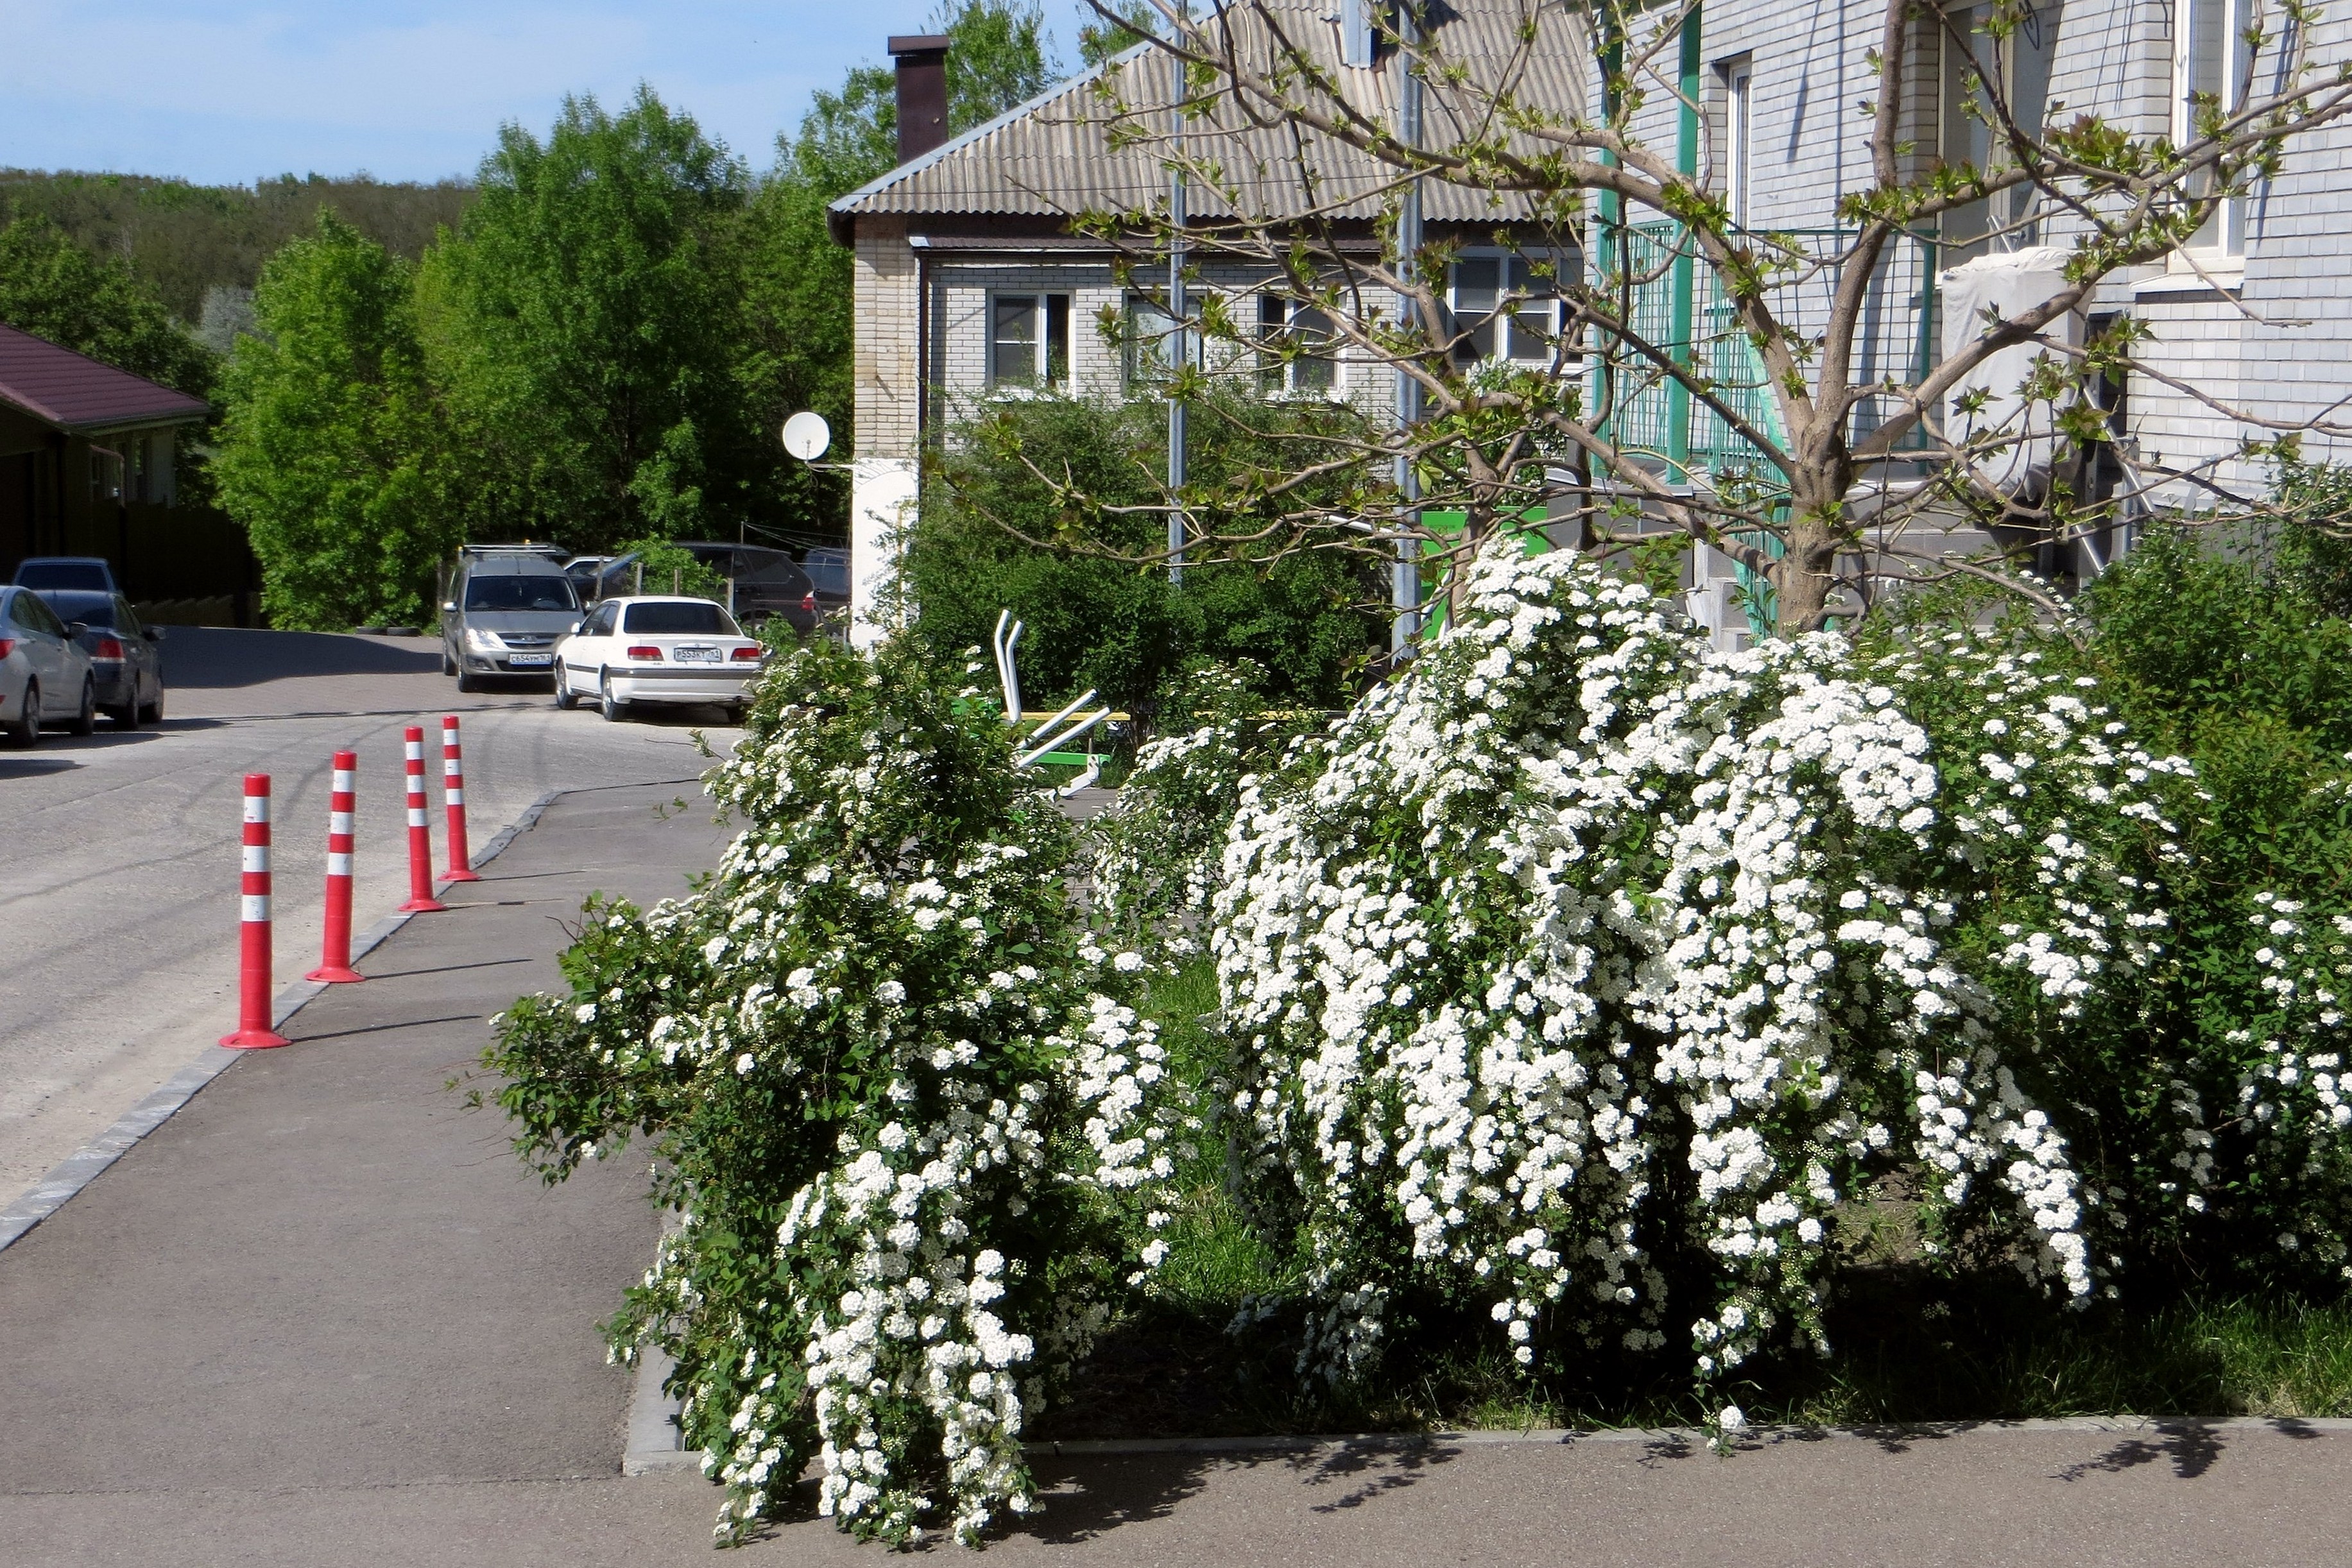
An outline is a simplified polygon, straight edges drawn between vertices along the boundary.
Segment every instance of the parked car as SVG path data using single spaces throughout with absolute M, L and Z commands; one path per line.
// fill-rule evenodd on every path
M 74 640 L 85 628 L 61 622 L 39 595 L 26 588 L 12 585 L 0 589 L 0 731 L 13 746 L 35 745 L 42 723 L 64 721 L 76 735 L 93 734 L 98 701 L 96 682 L 89 658 Z
M 800 565 L 813 582 L 815 610 L 820 622 L 847 609 L 850 600 L 850 552 L 845 549 L 832 547 L 812 547 L 804 551 Z
M 161 723 L 163 708 L 163 679 L 161 629 L 145 627 L 121 594 L 78 590 L 35 591 L 61 622 L 84 627 L 75 640 L 89 657 L 96 687 L 98 706 L 117 727 L 135 729 L 143 722 Z
M 121 591 L 109 561 L 103 558 L 78 557 L 28 557 L 19 562 L 14 580 L 15 585 L 43 591 L 75 591 L 115 594 Z
M 557 648 L 555 704 L 567 710 L 587 696 L 595 698 L 606 720 L 620 721 L 635 704 L 715 705 L 726 707 L 739 723 L 750 702 L 750 687 L 761 673 L 767 652 L 760 642 L 745 635 L 723 606 L 706 599 L 672 596 L 609 598 L 594 607 L 576 632 L 562 640 Z
M 804 634 L 814 629 L 822 612 L 814 584 L 787 551 L 764 546 L 707 541 L 681 541 L 678 546 L 733 584 L 733 613 L 742 624 L 755 624 L 781 615 L 797 632 Z
M 577 582 L 564 571 L 565 553 L 531 546 L 467 546 L 462 549 L 441 606 L 444 674 L 456 675 L 459 691 L 473 691 L 480 676 L 547 674 L 553 668 L 555 643 L 578 624 L 583 608 Z

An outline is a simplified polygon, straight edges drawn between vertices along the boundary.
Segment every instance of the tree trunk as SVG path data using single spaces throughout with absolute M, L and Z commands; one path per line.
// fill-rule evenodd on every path
M 1820 630 L 1825 623 L 1830 594 L 1833 587 L 1836 559 L 1846 532 L 1819 507 L 1801 507 L 1788 530 L 1787 553 L 1772 569 L 1771 577 L 1776 595 L 1776 633 L 1786 638 Z

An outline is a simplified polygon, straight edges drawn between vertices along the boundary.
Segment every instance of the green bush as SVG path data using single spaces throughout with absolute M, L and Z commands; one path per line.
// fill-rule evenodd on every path
M 724 1540 L 773 1511 L 813 1458 L 825 1466 L 819 1507 L 860 1534 L 908 1541 L 940 1515 L 970 1539 L 1000 1510 L 1032 1506 L 1020 1433 L 1101 1323 L 1122 1244 L 1109 1219 L 1154 1165 L 1150 1139 L 1110 1147 L 1098 1109 L 1158 1049 L 1115 996 L 1130 972 L 1084 940 L 1067 899 L 1073 830 L 1032 774 L 1016 771 L 1005 727 L 970 697 L 970 671 L 899 640 L 866 657 L 820 639 L 787 655 L 765 681 L 738 751 L 709 781 L 745 830 L 696 894 L 649 911 L 594 904 L 564 961 L 569 994 L 525 998 L 501 1017 L 486 1064 L 502 1077 L 519 1152 L 551 1182 L 640 1135 L 654 1145 L 656 1197 L 683 1218 L 609 1332 L 620 1355 L 656 1344 L 675 1357 L 684 1432 L 730 1493 L 719 1527 Z
M 1253 661 L 1265 671 L 1265 695 L 1275 702 L 1324 707 L 1345 706 L 1360 668 L 1376 652 L 1386 623 L 1374 606 L 1384 591 L 1380 565 L 1359 554 L 1320 551 L 1273 560 L 1190 565 L 1173 588 L 1163 566 L 1137 564 L 1101 552 L 1137 554 L 1164 546 L 1165 412 L 1161 405 L 1045 398 L 992 404 L 953 432 L 907 551 L 906 577 L 918 633 L 938 650 L 982 643 L 1006 608 L 1028 626 L 1019 651 L 1025 694 L 1044 702 L 1093 688 L 1112 705 L 1143 714 L 1165 675 L 1192 661 Z M 1203 479 L 1271 456 L 1277 444 L 1288 442 L 1289 462 L 1307 463 L 1318 434 L 1337 439 L 1355 423 L 1352 410 L 1228 401 L 1195 413 L 1188 461 Z

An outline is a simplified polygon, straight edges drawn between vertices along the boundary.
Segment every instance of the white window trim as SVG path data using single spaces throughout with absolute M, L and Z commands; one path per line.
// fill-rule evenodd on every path
M 2175 0 L 2172 7 L 2171 132 L 2176 146 L 2185 145 L 2194 132 L 2189 100 L 2194 29 L 2190 20 L 2197 8 L 2212 5 L 2223 7 L 2221 87 L 2225 115 L 2241 107 L 2233 99 L 2240 83 L 2237 58 L 2239 36 L 2246 24 L 2251 0 Z M 2242 283 L 2245 262 L 2246 197 L 2225 199 L 2216 215 L 2218 244 L 2183 247 L 2167 256 L 2167 283 L 2177 286 L 2184 277 L 2194 286 L 2202 287 L 2200 270 L 2219 284 L 2234 287 Z M 2231 250 L 2229 237 L 2234 224 L 2239 232 L 2239 249 Z
M 1300 361 L 1292 359 L 1276 367 L 1260 366 L 1261 378 L 1270 370 L 1279 369 L 1283 384 L 1261 394 L 1275 401 L 1337 402 L 1345 400 L 1349 377 L 1349 361 L 1335 330 L 1328 356 L 1315 356 L 1323 359 L 1331 366 L 1331 384 L 1328 387 L 1297 386 L 1294 381 Z M 1302 308 L 1302 302 L 1279 293 L 1269 292 L 1259 295 L 1260 333 L 1287 335 L 1294 314 Z M 1266 323 L 1264 318 L 1265 302 L 1270 300 L 1281 304 L 1284 318 L 1280 323 Z
M 1517 250 L 1497 246 L 1465 246 L 1457 252 L 1454 259 L 1497 258 L 1502 264 L 1498 273 L 1498 297 L 1508 294 L 1509 261 L 1517 259 L 1530 262 L 1548 261 L 1555 267 L 1553 281 L 1557 284 L 1564 268 L 1564 256 L 1545 252 Z M 1511 365 L 1531 368 L 1549 368 L 1559 351 L 1557 343 L 1548 348 L 1540 358 L 1516 358 L 1509 355 L 1507 324 L 1498 322 L 1496 340 L 1503 351 L 1482 358 L 1478 365 Z M 1458 271 L 1449 266 L 1446 287 L 1446 305 L 1458 325 L 1462 319 L 1458 290 Z M 1551 300 L 1552 332 L 1556 334 L 1559 326 L 1561 302 L 1556 295 Z M 1582 358 L 1580 348 L 1570 344 L 1565 358 L 1567 363 L 1574 364 Z
M 990 397 L 1014 400 L 1062 394 L 1069 391 L 1075 377 L 1075 342 L 1066 344 L 1061 381 L 1051 380 L 1052 332 L 1052 299 L 1064 299 L 1066 319 L 1076 312 L 1076 294 L 1068 289 L 991 288 L 985 296 L 983 379 Z M 1034 382 L 1000 382 L 997 378 L 997 307 L 1000 299 L 1026 299 L 1033 302 L 1036 310 L 1035 370 Z M 1075 339 L 1074 325 L 1068 334 Z
M 1752 206 L 1753 57 L 1743 56 L 1725 63 L 1721 68 L 1725 95 L 1724 199 L 1732 225 L 1742 229 L 1748 225 Z

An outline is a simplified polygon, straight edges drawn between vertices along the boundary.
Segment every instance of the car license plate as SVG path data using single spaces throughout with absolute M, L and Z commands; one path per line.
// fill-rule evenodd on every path
M 552 663 L 552 653 L 520 653 L 509 656 L 509 664 L 516 668 L 550 666 Z
M 675 650 L 674 657 L 677 663 L 717 664 L 721 662 L 719 651 L 715 646 L 682 645 Z

